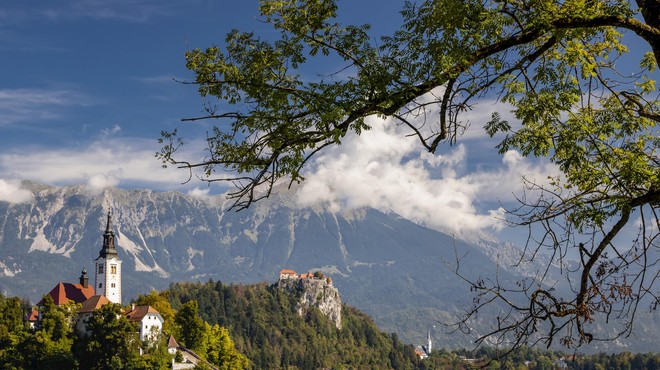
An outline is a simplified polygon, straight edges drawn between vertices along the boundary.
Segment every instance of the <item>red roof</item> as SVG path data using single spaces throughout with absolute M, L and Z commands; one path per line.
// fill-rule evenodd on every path
M 73 284 L 60 282 L 48 293 L 53 299 L 55 304 L 59 306 L 67 303 L 70 301 L 77 303 L 82 303 L 94 295 L 94 288 L 91 284 L 84 287 L 80 284 Z M 37 304 L 38 306 L 43 304 L 43 299 Z
M 168 341 L 168 348 L 179 348 L 179 344 L 176 342 L 175 338 L 171 335 L 170 334 Z
M 108 298 L 103 295 L 96 295 L 91 297 L 82 303 L 82 307 L 80 308 L 78 312 L 81 313 L 93 312 L 101 307 L 106 304 L 111 303 Z
M 296 272 L 294 270 L 288 269 L 282 269 L 280 272 L 280 274 L 295 275 L 296 275 Z
M 28 323 L 29 322 L 34 322 L 38 321 L 38 314 L 39 316 L 38 310 L 34 309 L 33 308 L 27 318 Z
M 156 309 L 151 306 L 145 305 L 137 306 L 132 309 L 124 314 L 126 318 L 132 321 L 140 321 L 149 313 L 161 315 Z

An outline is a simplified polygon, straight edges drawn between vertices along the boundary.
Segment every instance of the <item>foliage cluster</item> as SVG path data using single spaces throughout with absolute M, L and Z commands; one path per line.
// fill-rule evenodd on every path
M 477 368 L 494 369 L 519 370 L 525 369 L 534 370 L 553 370 L 557 369 L 582 370 L 630 370 L 634 369 L 647 370 L 655 370 L 660 369 L 660 353 L 636 353 L 624 352 L 616 354 L 607 354 L 603 353 L 591 355 L 573 354 L 568 354 L 558 351 L 551 351 L 529 348 L 523 346 L 501 363 L 497 359 L 499 350 L 489 347 L 481 347 L 475 350 L 462 349 L 449 351 L 443 349 L 433 352 L 429 358 L 424 362 L 424 368 L 431 369 L 473 369 Z
M 521 369 L 546 370 L 561 368 L 579 370 L 629 370 L 633 369 L 660 370 L 660 354 L 626 352 L 615 354 L 578 355 L 521 347 L 501 362 L 497 361 L 500 351 L 485 346 L 474 350 L 435 350 L 426 360 L 417 360 L 410 345 L 401 344 L 396 334 L 386 335 L 378 331 L 369 317 L 350 307 L 344 307 L 344 326 L 340 332 L 317 311 L 304 318 L 299 317 L 291 308 L 297 297 L 262 284 L 250 286 L 236 285 L 224 286 L 220 282 L 172 284 L 169 291 L 139 296 L 138 301 L 170 296 L 179 309 L 176 313 L 166 304 L 173 313 L 172 331 L 177 331 L 183 345 L 195 350 L 212 364 L 221 369 L 266 368 L 305 368 L 323 366 L 331 368 L 456 369 L 483 368 L 517 370 Z M 57 307 L 46 297 L 40 326 L 33 331 L 27 329 L 22 317 L 31 306 L 17 297 L 7 298 L 0 294 L 0 369 L 168 369 L 171 359 L 163 339 L 154 347 L 143 346 L 145 354 L 140 356 L 138 352 L 136 328 L 121 315 L 119 305 L 106 305 L 96 312 L 90 321 L 92 335 L 81 339 L 72 335 L 71 322 L 77 305 Z M 254 360 L 250 362 L 234 347 L 229 331 L 242 333 L 235 336 L 240 348 Z M 206 322 L 198 316 L 221 319 L 229 328 Z M 181 332 L 192 328 L 197 336 L 189 338 Z M 200 299 L 201 312 L 194 297 Z
M 107 304 L 96 310 L 88 320 L 88 335 L 80 336 L 73 332 L 79 305 L 73 304 L 56 306 L 50 296 L 45 296 L 40 312 L 41 317 L 36 329 L 30 330 L 24 320 L 25 314 L 31 310 L 31 306 L 17 298 L 6 298 L 0 295 L 0 369 L 11 369 L 169 369 L 172 357 L 167 351 L 167 336 L 163 335 L 154 343 L 144 343 L 139 340 L 138 327 L 124 316 L 120 305 Z M 181 343 L 191 349 L 219 369 L 242 369 L 247 367 L 247 358 L 237 351 L 226 329 L 216 324 L 212 326 L 198 317 L 196 301 L 190 301 L 177 312 L 173 310 L 164 295 L 154 291 L 149 294 L 138 297 L 137 304 L 152 304 L 163 312 L 169 332 L 182 339 Z
M 218 324 L 229 330 L 238 350 L 250 359 L 250 366 L 255 369 L 272 368 L 306 369 L 311 368 L 357 368 L 410 369 L 418 367 L 419 362 L 411 345 L 405 345 L 394 335 L 382 333 L 368 316 L 353 308 L 344 305 L 342 312 L 343 326 L 340 330 L 317 309 L 313 309 L 304 317 L 299 316 L 295 308 L 299 297 L 294 293 L 279 289 L 274 285 L 261 284 L 251 285 L 225 285 L 220 282 L 210 281 L 206 283 L 177 283 L 170 286 L 167 294 L 173 306 L 181 311 L 192 302 L 198 302 L 200 316 L 212 325 Z
M 138 340 L 137 327 L 123 316 L 119 305 L 109 304 L 94 312 L 89 322 L 90 335 L 83 337 L 76 336 L 73 329 L 78 305 L 73 304 L 56 306 L 50 296 L 46 296 L 40 313 L 41 317 L 39 324 L 33 331 L 23 322 L 25 314 L 32 308 L 17 298 L 6 298 L 0 295 L 0 360 L 0 368 L 7 369 L 169 369 L 170 359 L 164 339 L 156 346 L 145 346 Z M 141 346 L 144 354 L 140 356 Z
M 237 350 L 231 338 L 227 329 L 216 324 L 212 325 L 200 318 L 198 310 L 198 304 L 196 300 L 191 300 L 180 306 L 174 317 L 174 324 L 172 327 L 172 334 L 179 340 L 179 344 L 187 348 L 192 350 L 213 365 L 221 369 L 243 369 L 247 367 L 249 362 L 246 356 L 245 356 Z

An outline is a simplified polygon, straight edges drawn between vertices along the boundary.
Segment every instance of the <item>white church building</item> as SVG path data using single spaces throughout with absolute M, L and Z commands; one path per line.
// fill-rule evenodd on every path
M 103 244 L 98 256 L 94 261 L 94 285 L 93 289 L 88 283 L 86 271 L 83 269 L 79 284 L 64 283 L 60 281 L 48 294 L 53 298 L 55 305 L 61 305 L 72 301 L 81 304 L 75 326 L 77 332 L 81 335 L 89 334 L 86 327 L 87 320 L 92 316 L 94 311 L 106 304 L 112 303 L 121 305 L 122 299 L 122 262 L 119 258 L 115 244 L 115 235 L 112 229 L 111 213 L 108 213 L 105 231 L 103 235 Z M 150 306 L 140 306 L 132 305 L 130 309 L 124 311 L 123 315 L 129 320 L 137 324 L 139 328 L 140 340 L 145 341 L 153 341 L 161 334 L 164 320 L 158 311 Z M 32 324 L 36 324 L 39 319 L 37 312 L 30 315 L 28 321 Z M 34 315 L 34 323 L 30 321 Z M 42 300 L 37 305 L 42 306 Z

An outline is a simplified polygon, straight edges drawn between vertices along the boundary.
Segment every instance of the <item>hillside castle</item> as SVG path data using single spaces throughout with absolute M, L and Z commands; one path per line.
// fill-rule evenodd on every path
M 278 283 L 278 287 L 290 291 L 300 292 L 302 295 L 296 308 L 299 315 L 303 316 L 310 308 L 315 307 L 319 309 L 324 315 L 334 322 L 337 329 L 341 329 L 341 300 L 338 290 L 333 286 L 331 278 L 323 275 L 320 271 L 297 274 L 294 270 L 284 269 L 280 271 Z

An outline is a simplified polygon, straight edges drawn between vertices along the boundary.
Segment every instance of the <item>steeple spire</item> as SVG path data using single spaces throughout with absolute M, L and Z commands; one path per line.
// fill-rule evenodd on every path
M 115 245 L 115 236 L 112 229 L 111 215 L 108 211 L 106 229 L 103 238 L 103 245 L 98 258 L 95 261 L 95 295 L 104 295 L 110 302 L 121 304 L 121 261 L 118 257 Z
M 103 236 L 103 244 L 102 248 L 100 252 L 99 258 L 107 258 L 112 255 L 116 256 L 117 253 L 114 242 L 115 236 L 112 230 L 111 214 L 108 211 L 107 218 L 107 223 L 105 232 Z

